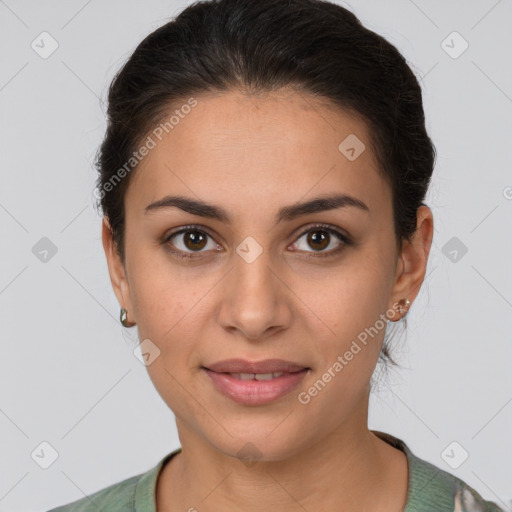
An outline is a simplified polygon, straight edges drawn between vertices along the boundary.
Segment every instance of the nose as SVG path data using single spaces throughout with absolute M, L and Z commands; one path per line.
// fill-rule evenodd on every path
M 290 294 L 283 275 L 272 263 L 268 251 L 264 250 L 253 260 L 235 253 L 233 259 L 233 268 L 225 280 L 218 312 L 218 320 L 222 327 L 229 331 L 237 331 L 248 340 L 263 340 L 288 327 L 292 318 L 291 304 L 289 304 Z

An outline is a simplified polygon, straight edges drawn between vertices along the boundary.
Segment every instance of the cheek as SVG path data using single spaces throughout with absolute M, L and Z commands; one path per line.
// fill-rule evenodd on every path
M 349 290 L 358 289 L 357 293 L 340 292 L 342 296 L 330 301 L 318 297 L 318 310 L 323 312 L 322 319 L 330 326 L 330 330 L 324 329 L 322 336 L 310 335 L 310 339 L 318 356 L 318 365 L 314 373 L 302 389 L 302 398 L 297 401 L 303 405 L 310 421 L 317 422 L 317 428 L 333 427 L 345 418 L 365 401 L 371 378 L 377 364 L 387 326 L 385 315 L 386 310 L 378 295 L 376 298 L 374 285 L 362 286 L 362 281 L 358 281 L 361 286 L 357 288 L 348 287 Z
M 334 401 L 339 402 L 341 410 L 347 404 L 357 400 L 366 390 L 377 363 L 388 323 L 385 316 L 389 291 L 389 274 L 380 261 L 380 266 L 370 264 L 362 255 L 359 262 L 333 273 L 323 287 L 308 291 L 304 288 L 298 295 L 307 297 L 307 306 L 302 313 L 311 319 L 306 322 L 309 340 L 317 357 L 318 367 L 315 377 L 320 380 L 317 386 L 329 388 L 328 392 L 321 391 L 323 398 L 315 399 L 317 405 L 312 408 Z M 315 312 L 313 316 L 309 311 Z
M 196 311 L 194 305 L 201 301 L 201 289 L 204 296 L 205 284 L 203 279 L 194 279 L 193 274 L 172 262 L 164 249 L 160 247 L 135 251 L 131 254 L 131 266 L 129 270 L 130 282 L 130 294 L 136 315 L 140 335 L 154 340 L 163 343 L 181 329 L 181 322 Z
M 149 347 L 155 351 L 156 357 L 146 368 L 149 376 L 155 388 L 168 407 L 180 416 L 199 415 L 200 411 L 194 411 L 195 403 L 190 398 L 190 381 L 194 367 L 194 362 L 197 355 L 197 344 L 200 337 L 200 329 L 195 320 L 193 303 L 184 303 L 183 299 L 186 295 L 175 290 L 170 294 L 162 287 L 162 281 L 157 285 L 151 286 L 150 282 L 146 282 L 137 289 L 137 312 L 138 328 L 140 340 L 150 340 Z
M 336 339 L 341 348 L 362 333 L 375 326 L 380 332 L 383 327 L 382 322 L 378 320 L 386 313 L 391 286 L 388 270 L 380 263 L 380 267 L 375 264 L 371 264 L 362 256 L 357 258 L 359 262 L 336 269 L 321 282 L 317 281 L 314 288 L 298 277 L 294 289 L 298 290 L 297 295 L 305 298 L 304 315 L 309 308 L 307 316 L 312 318 L 310 323 L 316 322 L 321 331 L 323 337 L 330 340 L 329 345 Z

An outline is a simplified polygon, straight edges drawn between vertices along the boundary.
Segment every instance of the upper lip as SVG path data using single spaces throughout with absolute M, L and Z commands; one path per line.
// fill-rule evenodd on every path
M 230 359 L 217 362 L 204 367 L 218 373 L 256 373 L 293 372 L 302 370 L 309 367 L 280 359 L 270 359 L 259 361 L 249 361 L 241 359 Z

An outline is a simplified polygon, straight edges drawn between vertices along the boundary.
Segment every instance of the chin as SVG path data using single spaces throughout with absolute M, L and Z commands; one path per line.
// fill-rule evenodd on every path
M 256 462 L 266 462 L 286 460 L 302 452 L 308 442 L 304 431 L 299 428 L 284 427 L 286 420 L 279 426 L 281 419 L 273 420 L 259 425 L 252 421 L 250 425 L 244 421 L 240 422 L 236 427 L 232 424 L 226 425 L 226 429 L 232 436 L 227 435 L 222 429 L 222 438 L 209 438 L 209 443 L 218 450 L 224 454 L 238 459 L 249 467 Z

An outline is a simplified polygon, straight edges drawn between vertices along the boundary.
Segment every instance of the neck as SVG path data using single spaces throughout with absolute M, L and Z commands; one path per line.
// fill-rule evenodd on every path
M 341 427 L 317 443 L 285 459 L 273 461 L 260 460 L 252 465 L 245 464 L 235 457 L 224 454 L 186 428 L 177 421 L 182 449 L 163 470 L 157 486 L 157 510 L 169 512 L 180 510 L 226 511 L 243 509 L 248 512 L 267 510 L 296 511 L 301 507 L 305 510 L 340 510 L 340 503 L 344 512 L 368 510 L 404 510 L 407 494 L 407 460 L 404 454 L 376 436 L 367 427 L 357 428 Z

